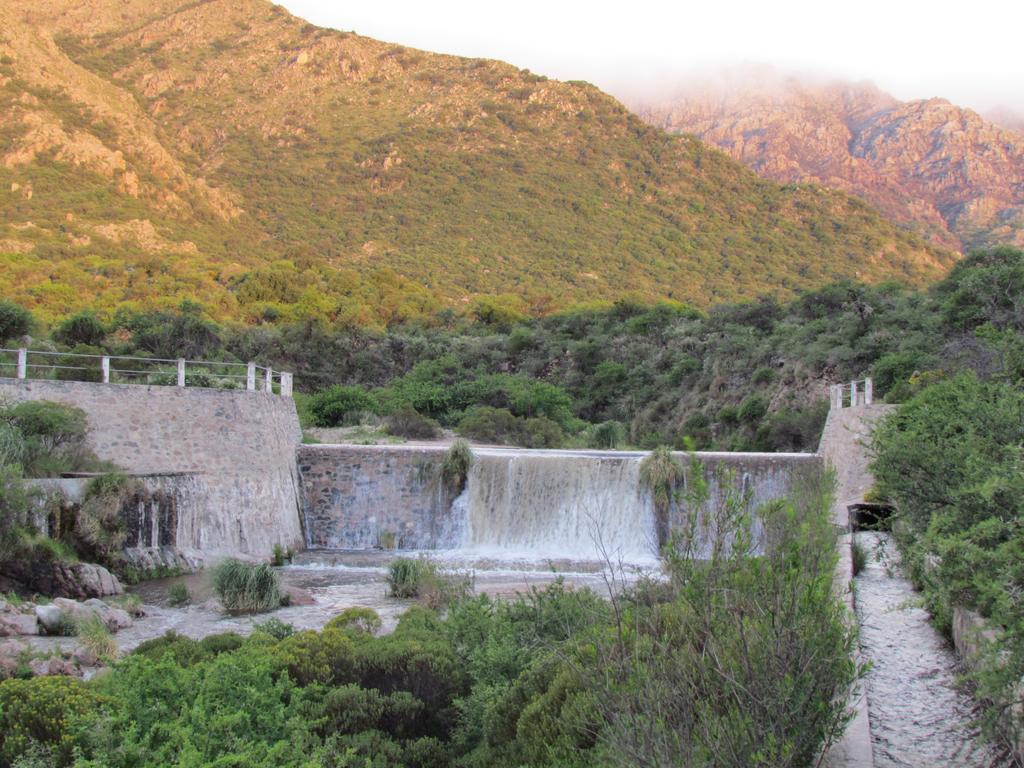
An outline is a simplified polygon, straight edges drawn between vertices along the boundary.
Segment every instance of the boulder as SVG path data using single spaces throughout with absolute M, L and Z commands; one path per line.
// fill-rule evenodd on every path
M 69 563 L 58 561 L 36 561 L 14 562 L 5 564 L 5 575 L 37 594 L 74 598 L 102 597 L 108 595 L 123 593 L 123 588 L 115 576 L 102 566 L 88 563 Z
M 95 615 L 100 619 L 110 632 L 115 632 L 120 629 L 132 626 L 134 620 L 123 610 L 109 606 L 100 600 L 94 598 L 81 602 L 63 598 L 56 598 L 53 602 L 60 610 L 68 614 L 76 621 L 84 621 Z
M 78 646 L 72 653 L 72 657 L 77 664 L 84 667 L 89 667 L 96 666 L 100 663 L 95 652 L 88 648 L 83 646 Z
M 66 675 L 74 675 L 77 671 L 73 663 L 58 657 L 52 657 L 48 658 L 31 660 L 28 665 L 33 674 L 39 676 Z
M 61 608 L 53 604 L 46 605 L 37 605 L 35 608 L 35 615 L 39 623 L 47 634 L 57 634 L 60 628 L 63 615 Z
M 35 635 L 39 635 L 39 626 L 35 614 L 24 614 L 7 612 L 0 614 L 0 637 Z
M 99 615 L 111 632 L 133 626 L 133 620 L 127 612 L 119 608 L 110 606 L 97 599 L 93 598 L 85 601 L 83 605 L 89 607 Z

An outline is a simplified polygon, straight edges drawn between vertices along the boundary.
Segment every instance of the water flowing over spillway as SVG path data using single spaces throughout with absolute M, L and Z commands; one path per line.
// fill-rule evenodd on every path
M 653 506 L 649 494 L 642 492 L 639 479 L 640 457 L 620 454 L 616 456 L 554 452 L 480 452 L 470 472 L 466 489 L 453 505 L 453 528 L 450 541 L 441 544 L 482 556 L 500 558 L 602 560 L 642 562 L 655 558 L 658 550 Z

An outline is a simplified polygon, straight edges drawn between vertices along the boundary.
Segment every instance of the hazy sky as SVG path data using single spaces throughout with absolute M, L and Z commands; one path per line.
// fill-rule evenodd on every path
M 358 3 L 333 0 L 282 0 L 291 12 L 318 24 L 437 52 L 501 59 L 550 77 L 588 80 L 620 97 L 666 83 L 697 70 L 748 63 L 771 63 L 785 71 L 795 70 L 859 80 L 868 79 L 902 99 L 942 96 L 960 104 L 982 110 L 1002 104 L 1024 113 L 1024 2 L 1020 0 L 867 0 L 839 3 L 832 0 L 699 0 L 609 2 L 566 0 L 515 0 L 498 3 L 485 0 L 364 0 Z

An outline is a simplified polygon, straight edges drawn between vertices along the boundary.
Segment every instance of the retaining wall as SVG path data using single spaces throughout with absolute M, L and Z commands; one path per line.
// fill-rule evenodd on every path
M 269 556 L 274 543 L 300 548 L 304 540 L 299 514 L 299 492 L 294 450 L 302 438 L 292 398 L 250 391 L 32 380 L 0 379 L 0 400 L 48 400 L 75 406 L 84 410 L 90 424 L 89 444 L 99 457 L 114 462 L 129 473 L 155 476 L 145 484 L 174 494 L 177 501 L 176 546 L 183 551 L 201 552 L 206 558 L 227 555 Z

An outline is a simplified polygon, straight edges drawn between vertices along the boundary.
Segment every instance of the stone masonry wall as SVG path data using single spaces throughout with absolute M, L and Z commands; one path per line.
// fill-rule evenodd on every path
M 302 484 L 302 507 L 309 548 L 364 549 L 383 545 L 382 536 L 395 536 L 394 546 L 401 549 L 426 549 L 452 546 L 450 532 L 459 527 L 440 479 L 441 467 L 447 448 L 440 446 L 417 447 L 399 446 L 305 445 L 298 448 L 298 463 Z M 811 454 L 723 453 L 707 452 L 696 454 L 703 463 L 713 499 L 718 492 L 718 478 L 723 469 L 732 472 L 736 482 L 751 492 L 754 506 L 788 494 L 803 473 L 817 473 L 822 465 L 819 457 Z M 518 449 L 487 449 L 489 453 L 528 454 L 557 456 L 561 452 Z M 595 454 L 604 460 L 636 460 L 642 453 L 623 452 Z M 687 454 L 676 454 L 686 464 Z M 572 455 L 591 455 L 582 450 Z
M 299 514 L 299 492 L 294 450 L 302 438 L 292 398 L 260 392 L 78 382 L 0 379 L 0 400 L 48 400 L 77 406 L 86 413 L 90 426 L 89 444 L 100 458 L 112 461 L 128 472 L 138 474 L 179 474 L 183 477 L 164 480 L 178 497 L 177 548 L 200 552 L 207 558 L 230 554 L 266 558 L 275 543 L 293 547 L 303 546 L 303 536 Z

